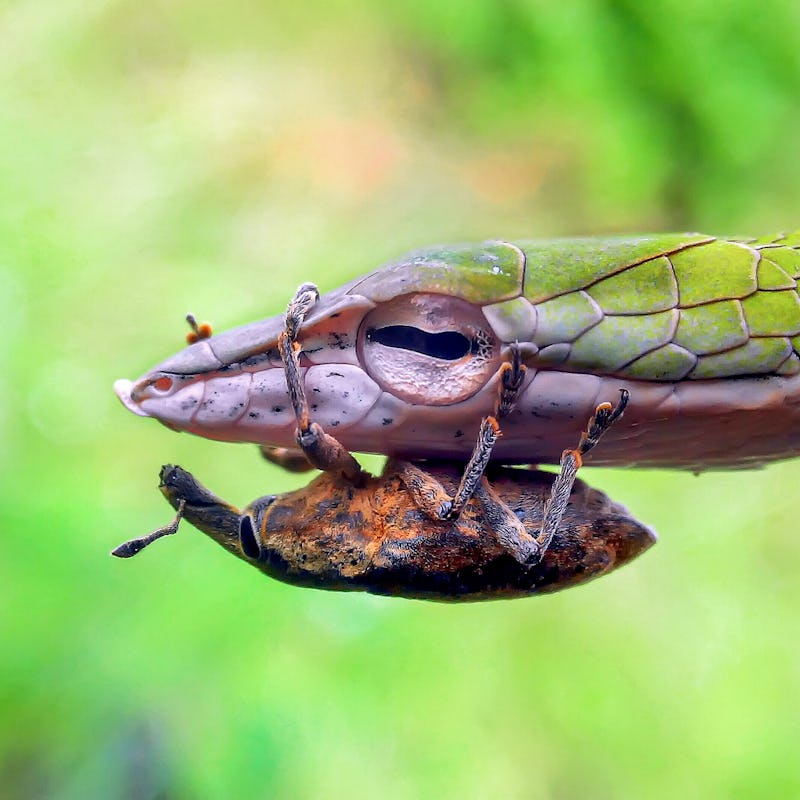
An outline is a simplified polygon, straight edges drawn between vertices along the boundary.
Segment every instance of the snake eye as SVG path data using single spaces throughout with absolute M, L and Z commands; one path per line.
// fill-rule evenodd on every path
M 447 405 L 459 402 L 471 396 L 483 386 L 499 367 L 499 345 L 479 308 L 461 299 L 441 295 L 420 293 L 401 296 L 374 309 L 363 320 L 359 334 L 359 352 L 369 374 L 383 389 L 406 401 L 426 405 Z
M 366 336 L 369 341 L 387 346 L 408 350 L 444 360 L 457 360 L 465 356 L 476 342 L 471 342 L 466 336 L 461 333 L 454 331 L 439 333 L 430 333 L 415 327 L 403 325 L 390 325 L 382 328 L 367 330 Z

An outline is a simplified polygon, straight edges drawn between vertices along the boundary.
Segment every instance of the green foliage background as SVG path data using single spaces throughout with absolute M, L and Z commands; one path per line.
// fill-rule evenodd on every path
M 626 0 L 404 0 L 400 2 L 208 0 L 11 0 L 0 7 L 0 794 L 10 798 L 563 798 L 784 797 L 800 795 L 800 565 L 795 462 L 752 473 L 703 475 L 588 471 L 589 481 L 611 493 L 661 533 L 660 546 L 615 576 L 554 597 L 460 607 L 300 590 L 269 582 L 187 527 L 130 563 L 108 558 L 112 545 L 164 523 L 170 514 L 155 488 L 161 463 L 181 463 L 233 503 L 303 484 L 263 464 L 253 449 L 179 436 L 125 412 L 110 392 L 114 378 L 132 377 L 180 347 L 187 309 L 223 327 L 279 313 L 298 282 L 311 278 L 326 290 L 409 248 L 439 241 L 670 228 L 753 234 L 800 227 L 800 6 L 792 0 L 669 0 L 655 4 Z

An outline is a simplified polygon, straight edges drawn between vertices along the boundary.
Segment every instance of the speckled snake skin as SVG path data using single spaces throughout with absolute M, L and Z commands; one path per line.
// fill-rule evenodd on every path
M 412 253 L 320 298 L 304 323 L 300 334 L 302 373 L 315 419 L 350 449 L 414 458 L 467 456 L 480 420 L 492 410 L 497 389 L 497 371 L 516 341 L 528 370 L 515 412 L 505 420 L 494 457 L 507 462 L 554 463 L 573 441 L 598 402 L 615 400 L 621 387 L 631 392 L 628 411 L 586 461 L 595 464 L 703 469 L 753 466 L 800 454 L 800 234 L 751 240 L 727 240 L 699 234 L 661 234 L 625 237 L 502 242 L 431 248 Z M 128 409 L 176 428 L 214 439 L 292 446 L 295 425 L 276 344 L 284 319 L 280 316 L 221 333 L 183 349 L 135 382 L 117 381 L 116 391 Z

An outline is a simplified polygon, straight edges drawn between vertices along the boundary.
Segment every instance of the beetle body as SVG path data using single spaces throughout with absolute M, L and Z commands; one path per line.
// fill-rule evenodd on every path
M 381 477 L 368 476 L 359 487 L 332 473 L 323 473 L 303 489 L 256 500 L 241 512 L 213 495 L 180 467 L 164 466 L 161 475 L 161 490 L 174 508 L 184 501 L 183 517 L 238 557 L 276 579 L 298 586 L 445 601 L 471 601 L 520 597 L 560 590 L 596 578 L 631 560 L 654 543 L 655 535 L 602 493 L 577 481 L 556 535 L 538 563 L 528 567 L 513 558 L 497 539 L 491 502 L 483 494 L 470 500 L 457 520 L 434 522 L 419 509 L 403 482 L 400 465 L 390 459 Z M 533 533 L 541 525 L 544 505 L 555 476 L 530 469 L 493 468 L 488 478 L 497 498 Z M 448 488 L 455 487 L 462 464 L 425 464 L 426 471 Z
M 322 297 L 308 316 L 300 333 L 302 379 L 316 418 L 348 449 L 413 458 L 463 458 L 469 453 L 475 424 L 489 410 L 497 388 L 497 368 L 517 341 L 529 371 L 494 457 L 509 463 L 557 463 L 563 442 L 573 437 L 596 404 L 624 386 L 633 398 L 625 418 L 607 437 L 603 448 L 590 456 L 590 463 L 703 469 L 752 466 L 800 454 L 800 301 L 796 287 L 800 269 L 800 235 L 734 242 L 698 234 L 511 242 L 431 248 L 413 253 Z M 127 407 L 140 415 L 155 417 L 171 427 L 215 439 L 293 447 L 295 425 L 277 345 L 284 319 L 278 317 L 231 330 L 186 348 L 135 382 L 119 381 L 115 389 Z

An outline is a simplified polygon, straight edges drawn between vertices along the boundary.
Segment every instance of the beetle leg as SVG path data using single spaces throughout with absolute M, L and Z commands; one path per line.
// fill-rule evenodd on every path
M 469 501 L 489 462 L 494 445 L 501 434 L 499 425 L 494 417 L 488 417 L 482 420 L 477 441 L 463 474 L 459 485 L 454 495 L 447 517 L 453 519 L 458 517 L 465 504 Z
M 560 471 L 554 481 L 548 498 L 545 503 L 541 527 L 537 536 L 533 537 L 509 507 L 502 501 L 484 476 L 473 492 L 480 503 L 489 528 L 493 530 L 500 544 L 520 563 L 533 566 L 540 561 L 560 526 L 563 515 L 569 500 L 577 472 L 582 463 L 582 456 L 596 445 L 602 435 L 622 414 L 630 397 L 626 390 L 622 390 L 618 404 L 604 403 L 597 407 L 580 439 L 578 446 L 575 450 L 564 450 L 560 464 Z
M 501 500 L 484 475 L 475 491 L 475 497 L 480 502 L 487 527 L 492 530 L 498 541 L 519 563 L 532 566 L 540 561 L 542 549 L 536 539 L 525 528 L 523 524 L 506 503 Z
M 515 405 L 518 393 L 524 380 L 528 368 L 521 362 L 521 355 L 518 343 L 515 342 L 511 347 L 511 361 L 503 364 L 500 369 L 500 391 L 495 410 L 495 418 L 500 419 L 510 414 Z
M 285 328 L 286 332 L 292 341 L 296 341 L 298 336 L 299 330 L 308 312 L 319 299 L 320 295 L 317 286 L 309 282 L 300 285 L 296 291 L 294 296 L 288 305 L 285 315 Z
M 416 506 L 433 521 L 440 521 L 445 520 L 452 506 L 452 499 L 442 484 L 423 468 L 411 462 L 399 461 L 397 465 L 398 474 L 404 485 L 411 495 Z
M 460 484 L 453 498 L 452 505 L 447 515 L 451 519 L 457 518 L 464 506 L 472 496 L 489 462 L 494 445 L 501 434 L 500 428 L 497 420 L 510 414 L 514 407 L 520 389 L 524 380 L 527 369 L 522 363 L 518 345 L 516 343 L 511 347 L 512 359 L 501 366 L 499 373 L 500 381 L 499 394 L 495 409 L 495 417 L 489 416 L 482 420 L 476 444 L 462 476 Z
M 278 340 L 278 348 L 283 362 L 290 399 L 297 420 L 296 443 L 312 466 L 324 471 L 341 472 L 343 476 L 355 483 L 361 479 L 362 471 L 357 461 L 338 440 L 326 433 L 320 425 L 310 421 L 310 410 L 300 373 L 299 357 L 301 348 L 297 338 L 304 318 L 319 296 L 316 286 L 307 283 L 300 286 L 288 306 L 285 318 L 285 327 Z
M 298 430 L 307 431 L 310 425 L 310 412 L 304 386 L 300 377 L 299 357 L 301 348 L 297 340 L 300 328 L 307 313 L 319 297 L 319 292 L 313 284 L 307 283 L 300 286 L 288 306 L 285 315 L 285 327 L 278 340 L 278 348 L 284 367 L 290 399 L 297 422 Z
M 559 526 L 570 497 L 577 472 L 582 464 L 582 457 L 597 444 L 601 436 L 622 414 L 629 400 L 628 390 L 621 389 L 619 402 L 615 406 L 607 402 L 599 405 L 590 419 L 586 429 L 582 434 L 577 448 L 573 450 L 565 450 L 562 454 L 559 472 L 551 488 L 551 492 L 545 504 L 541 529 L 536 539 L 542 555 L 550 544 Z
M 475 448 L 461 478 L 459 485 L 451 498 L 442 484 L 421 467 L 413 463 L 404 461 L 398 462 L 398 472 L 402 481 L 411 494 L 418 508 L 434 520 L 456 519 L 471 497 L 485 470 L 490 458 L 493 446 L 500 434 L 499 426 L 493 417 L 486 417 L 482 422 Z
M 307 472 L 315 468 L 308 460 L 303 452 L 289 448 L 266 445 L 259 445 L 259 451 L 264 459 L 290 472 L 297 473 Z
M 458 488 L 451 499 L 440 483 L 419 467 L 405 461 L 401 468 L 401 477 L 414 498 L 418 507 L 435 520 L 456 519 L 475 491 L 490 460 L 493 448 L 501 433 L 497 419 L 508 415 L 513 409 L 517 395 L 525 377 L 526 367 L 522 364 L 519 349 L 515 344 L 512 348 L 512 360 L 503 364 L 499 372 L 500 381 L 499 394 L 495 409 L 496 417 L 490 416 L 482 420 L 475 446 L 462 475 Z

